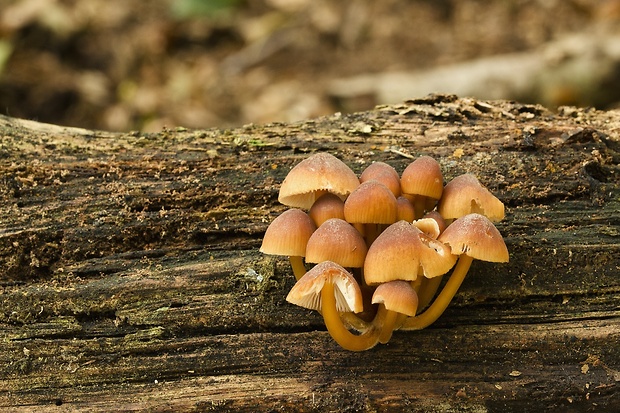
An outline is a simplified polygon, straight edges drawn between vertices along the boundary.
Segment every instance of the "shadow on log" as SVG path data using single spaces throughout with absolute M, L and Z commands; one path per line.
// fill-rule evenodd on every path
M 615 412 L 620 404 L 620 187 L 620 113 L 564 108 L 555 114 L 539 106 L 432 95 L 422 99 L 350 115 L 338 115 L 292 124 L 250 125 L 232 130 L 166 130 L 157 134 L 117 134 L 68 128 L 2 117 L 0 151 L 0 410 L 30 412 L 66 411 L 384 411 L 521 412 L 526 411 Z M 264 256 L 257 251 L 268 223 L 286 208 L 277 203 L 278 186 L 292 166 L 315 151 L 330 151 L 358 172 L 373 161 L 385 161 L 401 172 L 413 157 L 426 153 L 439 161 L 446 179 L 471 171 L 507 205 L 506 218 L 499 226 L 512 257 L 507 265 L 476 262 L 454 301 L 436 324 L 419 332 L 396 332 L 390 343 L 359 354 L 343 350 L 329 338 L 319 315 L 286 303 L 284 298 L 294 281 L 286 260 Z

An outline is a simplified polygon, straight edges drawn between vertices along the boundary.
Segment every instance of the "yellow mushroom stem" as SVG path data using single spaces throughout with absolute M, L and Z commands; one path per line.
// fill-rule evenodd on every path
M 438 276 L 430 278 L 423 277 L 421 285 L 417 292 L 418 294 L 419 304 L 418 308 L 421 310 L 427 307 L 431 302 L 440 286 L 443 276 Z
M 328 280 L 325 283 L 321 292 L 322 305 L 321 306 L 323 318 L 328 331 L 334 340 L 342 347 L 347 350 L 354 351 L 362 351 L 367 350 L 373 347 L 378 343 L 379 335 L 381 331 L 380 327 L 376 325 L 359 335 L 351 333 L 344 325 L 337 310 L 334 286 L 333 282 Z M 376 316 L 377 322 L 383 324 L 382 320 L 385 316 L 385 312 L 379 311 Z
M 296 280 L 298 280 L 306 273 L 306 269 L 304 264 L 303 257 L 299 256 L 290 256 L 289 259 L 293 272 L 296 278 Z
M 427 327 L 437 320 L 443 313 L 458 290 L 464 279 L 474 258 L 462 253 L 449 279 L 440 293 L 432 304 L 422 313 L 406 320 L 400 328 L 404 330 L 419 330 Z
M 407 316 L 403 314 L 393 311 L 386 310 L 385 316 L 379 337 L 378 341 L 382 344 L 387 343 L 390 339 L 394 330 L 398 329 L 398 328 L 405 320 Z M 380 304 L 381 307 L 384 307 L 383 304 Z

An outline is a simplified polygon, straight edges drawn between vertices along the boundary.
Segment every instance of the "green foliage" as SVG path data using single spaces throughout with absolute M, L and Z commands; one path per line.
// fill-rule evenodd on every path
M 229 14 L 237 8 L 241 4 L 242 0 L 177 0 L 172 3 L 171 9 L 175 17 L 182 19 L 199 17 L 216 18 Z

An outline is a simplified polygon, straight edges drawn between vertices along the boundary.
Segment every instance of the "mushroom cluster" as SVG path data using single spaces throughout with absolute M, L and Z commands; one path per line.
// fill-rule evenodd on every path
M 509 254 L 501 235 L 493 224 L 504 218 L 504 205 L 471 174 L 457 176 L 445 185 L 438 161 L 428 156 L 421 156 L 407 166 L 400 176 L 392 166 L 382 162 L 371 163 L 359 177 L 342 161 L 327 153 L 318 153 L 298 163 L 287 175 L 280 188 L 279 203 L 292 207 L 274 219 L 267 229 L 260 250 L 266 254 L 288 256 L 297 281 L 285 299 L 291 303 L 318 311 L 322 314 L 328 332 L 344 349 L 362 351 L 389 340 L 394 330 L 417 330 L 429 326 L 441 316 L 462 283 L 474 259 L 495 262 L 508 262 Z M 451 274 L 439 292 L 443 276 L 451 270 Z

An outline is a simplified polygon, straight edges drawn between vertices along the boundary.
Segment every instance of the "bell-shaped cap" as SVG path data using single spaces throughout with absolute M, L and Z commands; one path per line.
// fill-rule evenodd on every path
M 274 219 L 268 227 L 264 235 L 260 251 L 266 254 L 274 255 L 297 256 L 305 257 L 306 246 L 311 235 L 316 230 L 316 226 L 310 217 L 304 212 L 298 209 L 289 209 Z
M 386 186 L 375 180 L 370 180 L 359 185 L 349 196 L 345 202 L 344 211 L 346 221 L 353 223 L 382 224 L 391 224 L 397 221 L 397 202 L 395 196 Z
M 359 185 L 359 180 L 353 171 L 339 159 L 329 153 L 318 153 L 303 160 L 291 169 L 281 185 L 278 199 L 280 203 L 288 206 L 305 209 L 309 209 L 318 197 L 324 193 L 329 192 L 337 195 L 344 199 Z
M 362 268 L 367 251 L 366 243 L 360 233 L 349 223 L 341 219 L 335 218 L 331 218 L 324 222 L 310 237 L 307 243 L 306 252 L 306 262 L 313 263 L 319 263 L 323 261 L 332 261 L 344 267 Z
M 436 160 L 429 156 L 424 155 L 419 157 L 406 167 L 401 176 L 401 189 L 403 194 L 416 195 L 420 195 L 437 200 L 441 198 L 443 189 L 443 178 L 439 164 Z
M 375 290 L 372 297 L 372 304 L 383 304 L 387 310 L 396 312 L 410 316 L 415 316 L 418 306 L 418 297 L 410 282 L 404 281 L 396 280 L 380 284 Z

